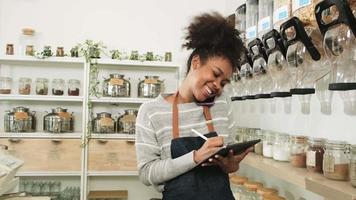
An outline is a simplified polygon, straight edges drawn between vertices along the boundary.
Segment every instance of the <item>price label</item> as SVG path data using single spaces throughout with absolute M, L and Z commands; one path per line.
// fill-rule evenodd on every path
M 15 115 L 15 119 L 18 120 L 25 120 L 29 118 L 28 113 L 24 112 L 16 112 Z
M 62 118 L 66 119 L 70 119 L 71 118 L 71 114 L 67 112 L 59 112 L 58 115 L 59 116 Z
M 275 11 L 274 12 L 274 20 L 273 18 L 274 23 L 280 21 L 281 21 L 288 18 L 289 15 L 288 10 L 288 6 L 286 5 L 287 6 L 283 6 L 279 8 Z
M 114 126 L 114 122 L 113 122 L 112 118 L 105 117 L 105 118 L 100 119 L 100 122 L 101 126 L 112 127 Z
M 157 84 L 158 82 L 158 80 L 156 79 L 145 79 L 144 82 L 146 84 Z
M 316 152 L 314 151 L 308 151 L 307 154 L 307 166 L 316 167 Z
M 264 18 L 260 20 L 259 19 L 258 27 L 258 31 L 261 32 L 267 30 L 269 30 L 271 27 L 271 19 L 269 16 Z
M 246 29 L 246 39 L 251 39 L 256 38 L 257 34 L 257 27 L 255 26 L 253 26 Z
M 323 169 L 324 173 L 325 172 L 333 173 L 335 171 L 334 166 L 335 162 L 334 164 L 334 158 L 331 156 L 324 156 Z
M 110 84 L 113 85 L 117 85 L 122 86 L 124 82 L 124 80 L 122 79 L 115 78 L 111 78 L 110 80 Z
M 293 0 L 292 7 L 293 12 L 299 9 L 300 8 L 307 6 L 311 4 L 311 0 Z

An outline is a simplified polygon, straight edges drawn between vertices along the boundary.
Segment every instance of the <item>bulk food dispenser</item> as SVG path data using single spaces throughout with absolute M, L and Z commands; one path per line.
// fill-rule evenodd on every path
M 245 43 L 246 39 L 246 4 L 243 4 L 236 9 L 235 14 L 235 28 L 240 31 L 240 36 L 241 38 Z
M 330 66 L 323 51 L 321 41 L 321 35 L 315 27 L 308 22 L 304 24 L 298 17 L 293 17 L 281 25 L 281 34 L 287 45 L 287 52 L 286 57 L 288 64 L 288 70 L 291 77 L 292 84 L 292 88 L 290 91 L 292 95 L 300 95 L 299 98 L 302 108 L 302 113 L 309 113 L 309 110 L 311 94 L 315 94 L 315 82 L 330 72 Z
M 257 33 L 258 17 L 258 0 L 247 0 L 246 3 L 246 42 L 247 44 L 257 37 Z
M 329 90 L 334 91 L 340 91 L 340 95 L 344 102 L 344 109 L 346 113 L 351 112 L 356 113 L 356 42 L 355 38 L 356 32 L 356 21 L 355 17 L 356 11 L 356 1 L 354 0 L 349 1 L 345 0 L 325 0 L 316 5 L 315 12 L 317 20 L 320 30 L 324 37 L 324 49 L 333 67 L 333 79 L 329 85 Z
M 242 99 L 243 94 L 244 90 L 240 75 L 240 73 L 237 69 L 237 71 L 233 72 L 232 79 L 230 88 L 231 86 L 230 92 L 232 93 L 231 97 L 231 101 L 241 101 Z
M 253 40 L 253 41 L 249 43 L 248 47 L 252 58 L 253 64 L 253 78 L 254 76 L 253 83 L 251 88 L 252 90 L 253 95 L 254 93 L 256 99 L 261 98 L 271 98 L 270 94 L 272 83 L 271 85 L 272 80 L 268 73 L 267 72 L 267 56 L 261 40 L 257 38 Z
M 242 100 L 251 99 L 255 99 L 255 97 L 252 93 L 251 90 L 253 82 L 252 77 L 253 79 L 252 67 L 252 63 L 250 53 L 247 51 L 245 51 L 245 58 L 241 63 L 240 76 L 242 84 L 243 91 L 242 94 Z

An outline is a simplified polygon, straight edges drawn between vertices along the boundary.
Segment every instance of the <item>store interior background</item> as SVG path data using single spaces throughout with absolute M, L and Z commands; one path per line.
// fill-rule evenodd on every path
M 17 45 L 22 28 L 29 27 L 35 29 L 38 34 L 40 42 L 39 46 L 50 45 L 54 48 L 62 45 L 67 52 L 74 45 L 87 39 L 103 42 L 110 49 L 119 49 L 128 51 L 137 50 L 141 53 L 148 51 L 162 54 L 166 51 L 171 51 L 173 55 L 173 61 L 182 65 L 181 73 L 184 74 L 188 52 L 182 50 L 181 45 L 183 41 L 184 28 L 188 25 L 193 16 L 206 11 L 218 11 L 226 16 L 233 13 L 238 6 L 242 4 L 243 0 L 178 0 L 174 1 L 160 0 L 101 0 L 63 0 L 59 1 L 49 0 L 0 0 L 0 54 L 4 54 L 6 43 L 13 43 Z M 258 100 L 241 103 L 233 103 L 235 115 L 236 125 L 243 127 L 253 127 L 295 134 L 320 137 L 337 140 L 343 140 L 356 145 L 356 113 L 345 113 L 343 102 L 338 93 L 334 92 L 332 103 L 332 112 L 328 115 L 320 112 L 320 105 L 316 96 L 312 95 L 309 114 L 303 114 L 297 97 L 292 97 L 290 114 L 284 112 L 283 100 L 277 100 L 275 112 L 271 112 L 269 102 L 265 101 L 264 113 L 260 111 L 260 104 L 265 100 Z M 99 177 L 91 180 L 88 186 L 92 189 L 129 189 L 130 199 L 141 199 L 145 197 L 157 197 L 161 196 L 152 188 L 148 188 L 140 183 L 137 177 Z M 270 175 L 264 174 L 254 169 L 248 169 L 241 164 L 241 174 L 248 174 L 272 187 L 276 187 L 285 195 L 289 195 L 289 199 L 307 199 L 317 200 L 322 198 L 316 195 L 277 179 Z M 246 107 L 242 110 L 241 105 Z M 356 106 L 356 99 L 353 104 Z

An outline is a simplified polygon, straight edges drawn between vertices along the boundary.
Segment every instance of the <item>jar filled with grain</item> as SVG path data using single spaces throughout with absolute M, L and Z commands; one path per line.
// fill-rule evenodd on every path
M 306 166 L 306 160 L 307 142 L 307 137 L 303 136 L 291 136 L 290 156 L 290 162 L 292 166 L 301 168 L 305 168 Z
M 308 141 L 307 156 L 306 160 L 307 170 L 310 172 L 314 172 L 323 173 L 323 157 L 325 149 L 325 139 L 321 138 L 309 138 Z
M 323 159 L 323 170 L 324 176 L 330 179 L 347 181 L 349 178 L 349 161 L 350 163 L 349 155 L 350 145 L 343 141 L 327 141 L 326 146 L 325 144 L 326 147 Z
M 351 155 L 350 170 L 350 178 L 352 186 L 356 187 L 356 145 L 352 145 Z

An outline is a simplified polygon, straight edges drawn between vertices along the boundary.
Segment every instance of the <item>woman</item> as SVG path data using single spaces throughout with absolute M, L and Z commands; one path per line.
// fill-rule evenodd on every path
M 247 151 L 240 155 L 234 156 L 232 151 L 227 157 L 216 156 L 211 158 L 222 146 L 232 142 L 231 133 L 235 131 L 233 127 L 232 113 L 229 109 L 228 101 L 221 95 L 225 85 L 229 83 L 232 72 L 239 67 L 238 59 L 244 48 L 238 32 L 226 19 L 217 13 L 211 13 L 196 17 L 187 29 L 186 42 L 183 46 L 193 50 L 188 60 L 188 68 L 186 77 L 176 93 L 168 95 L 161 95 L 154 100 L 144 104 L 140 108 L 136 122 L 136 148 L 140 180 L 146 185 L 154 185 L 158 191 L 163 192 L 163 199 L 170 200 L 230 200 L 234 199 L 229 184 L 228 174 L 237 171 L 239 167 L 239 163 L 249 151 Z M 206 141 L 194 134 L 191 130 L 192 128 L 202 133 L 208 133 Z

